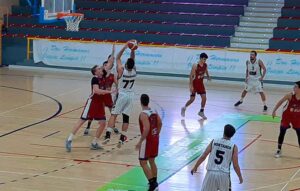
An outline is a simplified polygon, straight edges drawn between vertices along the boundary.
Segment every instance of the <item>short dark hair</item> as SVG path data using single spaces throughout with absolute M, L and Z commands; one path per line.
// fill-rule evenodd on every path
M 299 89 L 300 87 L 300 81 L 298 81 L 294 83 L 298 86 Z
M 149 104 L 150 99 L 148 95 L 146 94 L 142 94 L 140 98 L 141 104 L 144 106 L 148 106 Z
M 224 126 L 224 136 L 228 137 L 229 138 L 233 137 L 233 135 L 234 135 L 236 131 L 234 127 L 232 125 L 228 124 Z
M 254 50 L 253 50 L 250 52 L 255 54 L 255 56 L 257 56 L 257 52 Z
M 135 64 L 135 63 L 134 59 L 130 58 L 129 57 L 126 63 L 127 70 L 128 68 L 130 70 L 134 68 Z
M 104 61 L 103 64 L 103 66 L 108 63 L 108 61 Z
M 96 71 L 96 70 L 98 66 L 99 65 L 96 65 L 91 68 L 91 72 L 94 76 Z
M 205 53 L 201 53 L 200 55 L 200 59 L 205 58 L 207 59 L 208 57 L 209 56 Z

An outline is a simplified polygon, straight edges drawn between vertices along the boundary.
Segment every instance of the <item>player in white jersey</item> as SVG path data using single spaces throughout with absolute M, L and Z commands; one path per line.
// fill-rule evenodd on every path
M 191 172 L 192 175 L 196 172 L 198 167 L 203 163 L 209 154 L 208 164 L 206 168 L 207 172 L 204 180 L 202 186 L 202 191 L 227 191 L 231 190 L 230 175 L 230 166 L 232 162 L 235 171 L 239 178 L 240 184 L 243 183 L 243 180 L 238 161 L 238 150 L 237 146 L 230 141 L 231 137 L 235 134 L 235 128 L 231 125 L 227 124 L 224 128 L 223 138 L 213 140 L 208 146 L 205 151 L 200 158 L 199 158 Z
M 265 94 L 263 90 L 263 80 L 266 74 L 266 69 L 263 62 L 259 59 L 255 58 L 257 57 L 257 52 L 255 51 L 251 51 L 250 56 L 250 60 L 247 60 L 246 65 L 246 71 L 245 88 L 242 93 L 241 98 L 241 99 L 233 105 L 237 107 L 244 102 L 243 101 L 248 91 L 253 91 L 260 94 L 263 104 L 263 112 L 267 111 L 268 108 L 266 104 L 266 98 Z
M 119 143 L 120 147 L 127 139 L 126 135 L 129 125 L 129 118 L 133 108 L 134 90 L 134 86 L 136 77 L 135 58 L 135 51 L 131 50 L 130 58 L 128 58 L 126 62 L 125 67 L 122 65 L 121 58 L 128 45 L 129 40 L 120 51 L 117 56 L 116 60 L 117 64 L 117 71 L 119 83 L 118 88 L 119 86 L 119 91 L 117 99 L 115 104 L 112 109 L 105 138 L 105 143 L 110 141 L 111 134 L 115 126 L 115 122 L 118 115 L 122 114 L 123 118 L 123 123 Z

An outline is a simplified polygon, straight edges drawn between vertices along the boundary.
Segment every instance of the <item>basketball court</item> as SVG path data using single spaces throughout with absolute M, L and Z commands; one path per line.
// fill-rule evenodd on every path
M 102 151 L 90 151 L 89 146 L 96 129 L 95 121 L 90 136 L 83 136 L 82 129 L 74 139 L 72 153 L 67 153 L 64 146 L 66 138 L 81 114 L 83 106 L 90 92 L 90 72 L 82 71 L 44 69 L 25 67 L 12 67 L 0 69 L 0 106 L 1 142 L 0 156 L 1 160 L 0 169 L 0 190 L 69 190 L 76 191 L 89 190 L 106 191 L 121 190 L 141 191 L 147 189 L 147 182 L 139 165 L 137 152 L 134 147 L 139 138 L 138 115 L 140 111 L 139 98 L 140 94 L 147 93 L 151 99 L 150 105 L 159 113 L 163 120 L 163 127 L 160 139 L 160 152 L 157 162 L 159 170 L 159 189 L 163 191 L 195 191 L 200 189 L 205 173 L 205 163 L 200 166 L 195 176 L 190 175 L 190 171 L 198 157 L 211 139 L 222 136 L 223 126 L 228 123 L 232 124 L 238 129 L 233 141 L 239 147 L 239 160 L 245 182 L 239 186 L 237 177 L 232 168 L 231 178 L 233 190 L 293 191 L 300 190 L 300 153 L 297 145 L 296 134 L 292 129 L 288 131 L 283 148 L 283 157 L 275 160 L 274 156 L 279 128 L 279 118 L 273 119 L 269 116 L 275 103 L 293 87 L 265 84 L 269 109 L 267 114 L 262 113 L 262 106 L 259 95 L 249 94 L 242 105 L 238 108 L 234 108 L 233 104 L 239 99 L 243 84 L 214 81 L 206 83 L 208 100 L 205 112 L 208 118 L 206 121 L 200 120 L 197 114 L 200 104 L 198 96 L 195 104 L 188 108 L 184 120 L 180 115 L 180 109 L 189 97 L 187 79 L 153 77 L 140 75 L 137 80 L 136 89 L 135 109 L 130 124 L 128 141 L 121 149 L 117 148 L 118 135 L 114 135 L 111 142 Z M 122 127 L 119 122 L 116 127 Z M 110 116 L 107 110 L 107 118 Z

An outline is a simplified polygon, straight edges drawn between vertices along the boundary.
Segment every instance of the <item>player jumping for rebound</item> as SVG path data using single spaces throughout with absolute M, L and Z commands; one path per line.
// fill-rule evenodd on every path
M 181 108 L 181 116 L 185 118 L 185 112 L 187 107 L 193 103 L 197 94 L 201 95 L 201 108 L 199 112 L 198 111 L 198 115 L 204 119 L 208 119 L 207 118 L 204 113 L 204 109 L 206 104 L 207 97 L 206 99 L 206 92 L 203 80 L 205 75 L 207 76 L 208 80 L 211 80 L 210 76 L 208 72 L 206 61 L 208 57 L 206 53 L 201 53 L 200 55 L 200 59 L 198 63 L 193 65 L 192 68 L 190 75 L 190 81 L 189 85 L 191 94 L 190 99 L 186 102 L 185 106 Z
M 105 82 L 105 89 L 107 90 L 111 90 L 114 83 L 116 88 L 118 87 L 117 75 L 115 75 L 112 71 L 113 65 L 114 67 L 115 51 L 115 45 L 113 45 L 111 55 L 109 55 L 108 60 L 103 63 L 104 70 L 106 71 Z M 114 102 L 113 95 L 111 94 L 106 94 L 104 95 L 103 96 L 105 108 L 106 106 L 110 111 L 111 112 Z M 88 135 L 89 133 L 89 131 L 92 121 L 90 120 L 89 119 L 88 124 L 84 132 L 84 135 Z M 115 133 L 118 133 L 118 129 L 116 128 L 114 128 Z
M 102 149 L 101 144 L 97 142 L 105 128 L 106 119 L 105 115 L 105 111 L 103 99 L 103 95 L 113 93 L 113 91 L 111 91 L 105 90 L 105 80 L 104 75 L 105 77 L 106 72 L 103 68 L 96 65 L 91 69 L 91 72 L 94 76 L 91 81 L 91 87 L 92 91 L 91 94 L 88 99 L 85 106 L 80 119 L 79 120 L 75 125 L 71 133 L 68 137 L 65 145 L 67 152 L 71 152 L 73 136 L 77 133 L 81 126 L 88 120 L 95 120 L 99 121 L 99 126 L 97 130 L 96 135 L 94 139 L 91 144 L 91 149 L 94 150 Z
M 133 109 L 134 90 L 134 86 L 136 78 L 135 57 L 135 51 L 131 50 L 130 56 L 125 63 L 125 67 L 122 65 L 121 58 L 124 52 L 128 46 L 129 40 L 120 51 L 116 57 L 117 67 L 117 71 L 119 82 L 119 91 L 117 99 L 111 113 L 111 116 L 108 122 L 108 126 L 106 134 L 104 143 L 110 142 L 111 134 L 115 125 L 116 119 L 118 115 L 122 114 L 123 120 L 122 128 L 118 146 L 120 147 L 126 140 L 127 138 L 126 134 L 129 126 L 129 121 L 130 115 Z

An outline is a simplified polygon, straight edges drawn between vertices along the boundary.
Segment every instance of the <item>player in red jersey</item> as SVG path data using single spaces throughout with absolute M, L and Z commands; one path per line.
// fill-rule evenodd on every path
M 278 149 L 275 154 L 276 159 L 277 158 L 281 157 L 282 152 L 281 151 L 282 146 L 287 129 L 291 128 L 292 127 L 296 132 L 298 139 L 298 143 L 300 148 L 300 81 L 296 82 L 293 89 L 293 92 L 286 95 L 277 103 L 274 109 L 272 114 L 273 118 L 276 116 L 276 112 L 279 107 L 285 102 L 287 102 L 287 103 L 284 107 L 284 111 L 282 115 L 281 123 L 280 127 L 280 131 L 278 139 Z
M 141 103 L 142 111 L 140 114 L 139 119 L 141 137 L 139 141 L 136 146 L 136 150 L 139 150 L 139 158 L 140 164 L 143 169 L 145 175 L 149 181 L 149 191 L 153 191 L 158 188 L 157 177 L 157 167 L 155 163 L 155 159 L 158 155 L 159 143 L 159 135 L 161 130 L 162 124 L 161 119 L 158 114 L 149 107 L 149 96 L 145 94 L 142 94 L 140 99 Z M 150 165 L 149 168 L 148 161 Z
M 108 60 L 103 63 L 103 66 L 107 74 L 106 73 L 105 80 L 105 86 L 106 90 L 111 90 L 113 85 L 114 83 L 115 85 L 117 90 L 118 81 L 117 80 L 117 75 L 113 75 L 115 74 L 111 71 L 114 65 L 115 56 L 114 58 L 115 50 L 115 45 L 113 45 L 111 55 L 109 55 Z M 105 107 L 107 107 L 111 112 L 112 106 L 113 108 L 114 103 L 113 99 L 112 94 L 106 94 L 103 96 Z M 89 120 L 86 128 L 84 132 L 84 135 L 88 135 L 89 134 L 89 130 L 92 122 L 93 121 Z M 117 133 L 118 133 L 118 129 L 117 128 L 113 128 L 113 130 Z
M 208 72 L 206 61 L 208 57 L 206 53 L 201 53 L 200 55 L 200 59 L 198 63 L 193 65 L 192 68 L 190 75 L 190 91 L 191 93 L 190 98 L 187 102 L 184 107 L 181 108 L 181 116 L 185 118 L 185 112 L 187 107 L 194 102 L 196 94 L 196 93 L 200 95 L 202 100 L 201 103 L 201 108 L 199 112 L 198 111 L 198 115 L 204 119 L 208 119 L 207 118 L 204 114 L 204 110 L 206 102 L 206 90 L 203 82 L 205 74 L 207 76 L 208 80 L 212 80 Z
M 97 150 L 102 148 L 100 144 L 98 144 L 98 140 L 100 137 L 105 127 L 105 122 L 106 118 L 105 115 L 105 111 L 103 97 L 104 94 L 109 94 L 114 92 L 112 91 L 105 90 L 105 81 L 104 77 L 106 74 L 106 72 L 103 67 L 100 67 L 96 65 L 91 70 L 91 71 L 94 76 L 91 81 L 91 89 L 92 91 L 90 96 L 87 102 L 81 115 L 81 117 L 74 127 L 71 134 L 69 136 L 66 141 L 66 148 L 67 152 L 70 152 L 72 147 L 72 143 L 73 137 L 78 131 L 83 124 L 88 120 L 95 120 L 99 121 L 99 126 L 97 130 L 96 135 L 92 143 L 91 144 L 91 149 L 93 150 Z

